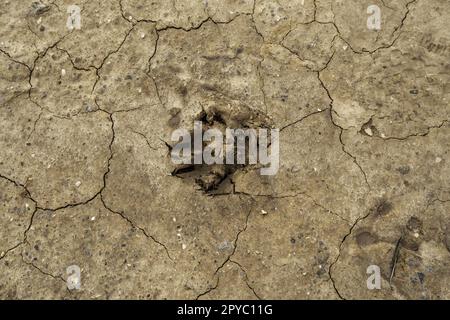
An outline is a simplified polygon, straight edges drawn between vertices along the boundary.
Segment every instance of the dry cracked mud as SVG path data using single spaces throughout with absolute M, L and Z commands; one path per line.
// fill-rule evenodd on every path
M 0 11 L 0 299 L 450 299 L 450 27 L 450 2 L 446 0 L 177 0 L 169 1 L 111 0 L 1 0 Z M 213 127 L 263 127 L 280 129 L 280 168 L 275 176 L 261 176 L 255 166 L 174 167 L 170 159 L 171 133 L 179 127 L 191 128 L 195 119 Z M 367 29 L 367 6 L 376 4 L 381 10 L 381 30 Z M 372 265 L 380 266 L 381 288 L 369 290 L 367 268 Z M 68 288 L 68 267 L 76 265 L 81 270 L 80 289 Z M 68 6 L 80 7 L 81 28 L 68 28 Z

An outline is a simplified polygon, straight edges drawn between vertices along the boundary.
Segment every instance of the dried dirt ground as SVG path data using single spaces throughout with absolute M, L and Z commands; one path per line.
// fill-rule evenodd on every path
M 450 299 L 450 131 L 449 114 L 450 2 L 446 0 L 295 0 L 115 1 L 85 0 L 25 1 L 1 0 L 0 13 L 0 299 L 77 299 L 81 298 L 196 299 L 230 298 L 243 299 Z M 263 177 L 251 166 L 236 169 L 212 192 L 200 191 L 198 170 L 175 175 L 169 156 L 170 133 L 177 127 L 188 127 L 205 112 L 226 116 L 241 112 L 244 120 L 262 116 L 272 127 L 280 128 L 280 170 L 276 176 Z M 367 30 L 367 7 L 373 3 L 381 7 L 382 27 L 380 31 Z M 66 283 L 68 265 L 81 267 L 81 290 L 68 290 Z M 67 29 L 67 5 L 81 6 L 81 30 Z M 368 265 L 381 267 L 381 290 L 367 290 Z

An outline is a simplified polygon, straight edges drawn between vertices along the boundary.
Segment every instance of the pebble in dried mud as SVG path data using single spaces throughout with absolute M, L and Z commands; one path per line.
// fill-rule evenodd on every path
M 30 13 L 32 15 L 38 16 L 41 15 L 50 10 L 50 6 L 42 3 L 40 2 L 33 2 L 31 6 Z

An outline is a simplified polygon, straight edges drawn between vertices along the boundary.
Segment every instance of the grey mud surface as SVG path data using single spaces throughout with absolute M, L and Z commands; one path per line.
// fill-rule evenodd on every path
M 29 1 L 0 0 L 0 299 L 43 299 L 217 299 L 450 299 L 450 58 L 449 0 L 216 0 L 200 1 L 82 0 Z M 216 125 L 217 116 L 227 125 L 280 127 L 280 171 L 273 177 L 261 177 L 254 166 L 239 167 L 229 172 L 199 169 L 176 175 L 169 157 L 171 131 L 178 127 L 191 127 L 194 120 L 203 118 L 206 124 Z M 366 29 L 367 8 L 371 3 L 381 7 L 382 28 L 379 32 Z M 66 26 L 68 4 L 81 6 L 82 29 L 70 31 Z M 73 264 L 81 267 L 81 290 L 68 290 L 66 268 Z M 367 290 L 368 265 L 381 267 L 381 290 Z

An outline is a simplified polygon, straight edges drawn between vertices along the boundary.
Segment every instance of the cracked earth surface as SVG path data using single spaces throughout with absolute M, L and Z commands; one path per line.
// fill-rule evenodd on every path
M 0 298 L 5 299 L 342 299 L 450 299 L 450 85 L 449 0 L 300 0 L 116 1 L 84 0 L 0 1 Z M 195 181 L 195 173 L 176 174 L 169 157 L 171 131 L 179 127 L 189 128 L 202 114 L 205 119 L 218 113 L 226 118 L 222 122 L 280 127 L 280 168 L 276 176 L 261 176 L 251 165 L 220 174 L 221 182 L 213 192 L 204 192 Z M 366 30 L 367 7 L 373 3 L 382 9 L 382 30 Z M 68 30 L 66 7 L 74 3 L 81 7 L 82 29 Z M 68 290 L 66 267 L 77 264 L 81 269 L 81 290 Z M 381 270 L 381 290 L 367 290 L 367 266 L 378 265 Z

